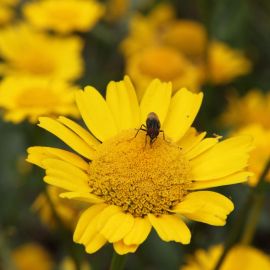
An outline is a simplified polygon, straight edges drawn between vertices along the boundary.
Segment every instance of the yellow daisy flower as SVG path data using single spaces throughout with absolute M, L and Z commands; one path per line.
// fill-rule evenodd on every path
M 58 78 L 70 80 L 78 78 L 82 74 L 83 68 L 83 61 L 81 57 L 82 46 L 82 42 L 78 37 L 64 38 L 59 38 L 35 31 L 28 26 L 23 24 L 7 27 L 0 31 L 0 56 L 4 59 L 5 63 L 1 64 L 0 71 L 3 75 L 12 74 L 37 75 L 52 78 Z
M 50 80 L 40 77 L 28 77 L 30 76 L 22 77 L 12 76 L 10 77 L 6 77 L 0 84 L 0 106 L 4 111 L 4 120 L 18 123 L 26 119 L 34 123 L 37 121 L 39 116 L 68 115 L 78 117 L 78 111 L 75 105 L 75 99 L 74 92 L 79 89 L 61 80 Z
M 107 2 L 105 18 L 106 19 L 109 21 L 117 21 L 123 18 L 128 12 L 131 4 L 130 0 L 108 0 Z
M 28 270 L 32 269 L 47 270 L 53 270 L 54 268 L 54 264 L 50 255 L 42 246 L 36 243 L 28 243 L 20 246 L 15 249 L 14 250 L 11 255 L 17 270 Z
M 173 241 L 185 244 L 190 243 L 191 233 L 182 217 L 217 226 L 224 226 L 227 216 L 233 209 L 233 204 L 227 197 L 215 192 L 201 190 L 206 188 L 237 183 L 245 181 L 250 174 L 245 169 L 251 147 L 251 138 L 247 136 L 239 136 L 219 142 L 217 137 L 204 139 L 206 132 L 198 134 L 191 126 L 201 105 L 203 93 L 195 94 L 182 87 L 172 98 L 172 83 L 163 83 L 156 79 L 150 83 L 139 105 L 134 88 L 129 78 L 125 77 L 123 81 L 109 83 L 107 87 L 106 100 L 92 86 L 87 86 L 84 91 L 79 91 L 76 96 L 77 104 L 88 131 L 74 122 L 62 116 L 56 120 L 46 117 L 40 118 L 39 126 L 49 131 L 62 140 L 78 154 L 56 148 L 42 147 L 32 147 L 28 149 L 28 161 L 46 170 L 44 182 L 68 190 L 60 197 L 87 201 L 92 205 L 81 214 L 74 233 L 74 241 L 84 245 L 87 253 L 94 253 L 108 242 L 113 244 L 115 251 L 119 254 L 134 252 L 145 240 L 153 227 L 163 241 Z M 145 123 L 148 125 L 148 131 L 151 136 L 150 144 L 145 131 L 135 130 Z M 165 136 L 156 136 L 155 131 L 159 131 L 159 122 Z
M 171 81 L 173 85 L 173 90 L 175 91 L 181 87 L 185 86 L 194 91 L 198 91 L 200 83 L 200 70 L 195 66 L 182 54 L 178 51 L 172 48 L 168 47 L 150 47 L 135 54 L 134 54 L 126 59 L 126 72 L 133 80 L 137 82 L 137 92 L 139 99 L 142 97 L 145 90 L 147 86 L 153 79 L 158 78 L 164 81 Z M 156 64 L 158 63 L 167 63 L 165 64 Z
M 65 34 L 69 33 L 73 31 L 80 31 L 85 32 L 93 28 L 104 12 L 104 7 L 96 1 L 92 0 L 44 0 L 40 1 L 24 4 L 23 11 L 26 17 L 32 25 L 44 30 L 54 30 L 61 33 Z
M 237 77 L 248 74 L 251 69 L 251 63 L 244 55 L 241 51 L 234 49 L 223 43 L 219 41 L 215 41 L 210 44 L 208 50 L 208 58 L 207 62 L 208 68 L 206 72 L 208 73 L 209 79 L 212 83 L 217 84 L 222 84 L 227 83 L 231 81 Z
M 228 99 L 229 104 L 226 110 L 222 116 L 221 120 L 225 126 L 234 127 L 238 128 L 239 126 L 243 126 L 254 123 L 257 123 L 268 129 L 270 128 L 270 93 L 264 93 L 259 90 L 250 90 L 245 96 L 241 97 L 236 96 L 232 96 Z
M 220 270 L 237 270 L 241 269 L 250 270 L 258 269 L 262 270 L 266 270 L 270 269 L 270 258 L 265 254 L 261 251 L 250 246 L 245 246 L 239 245 L 234 247 L 230 250 L 221 267 Z M 201 249 L 196 251 L 194 256 L 189 258 L 187 264 L 180 270 L 213 270 L 218 260 L 221 255 L 223 248 L 220 244 L 212 247 L 207 251 Z
M 59 270 L 77 270 L 78 268 L 76 265 L 76 264 L 72 258 L 70 257 L 65 257 L 61 263 L 59 267 Z M 86 261 L 84 261 L 80 263 L 79 267 L 80 270 L 91 270 L 91 268 L 88 262 Z
M 255 174 L 254 175 L 250 177 L 248 183 L 253 186 L 254 186 L 258 183 L 259 178 L 263 171 L 269 158 L 270 158 L 270 130 L 265 129 L 261 126 L 257 124 L 253 124 L 242 128 L 235 133 L 235 135 L 248 135 L 253 137 L 254 141 L 254 149 L 251 151 L 250 155 L 249 166 L 249 170 L 253 172 Z M 267 181 L 270 181 L 270 171 L 267 176 Z
M 200 57 L 205 54 L 206 50 L 207 40 L 207 33 L 205 27 L 201 23 L 191 20 L 186 20 L 182 19 L 180 20 L 176 20 L 169 25 L 166 30 L 163 37 L 164 43 L 178 49 L 186 55 L 193 57 Z
M 59 194 L 63 192 L 63 190 L 53 186 L 47 186 L 47 193 L 50 198 L 52 204 L 56 213 L 61 220 L 61 221 L 66 227 L 71 229 L 75 228 L 75 222 L 81 208 L 79 204 L 75 204 L 70 202 L 70 200 L 59 198 Z M 32 209 L 39 214 L 41 220 L 46 226 L 53 227 L 57 226 L 55 217 L 47 197 L 43 192 L 37 198 L 33 204 Z
M 0 4 L 0 26 L 5 24 L 9 22 L 10 22 L 14 15 L 14 14 L 11 8 L 7 6 Z

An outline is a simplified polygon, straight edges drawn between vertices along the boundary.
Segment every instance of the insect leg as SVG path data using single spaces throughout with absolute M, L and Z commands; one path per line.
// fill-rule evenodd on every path
M 137 135 L 138 135 L 139 131 L 143 130 L 141 131 L 147 131 L 146 128 L 147 127 L 143 124 L 142 124 L 139 129 L 136 129 L 137 131 L 134 137 L 135 139 Z

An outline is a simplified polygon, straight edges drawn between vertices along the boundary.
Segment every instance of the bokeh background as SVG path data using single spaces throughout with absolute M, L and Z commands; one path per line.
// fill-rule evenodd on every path
M 194 125 L 198 130 L 225 136 L 236 133 L 249 126 L 250 132 L 258 136 L 259 154 L 253 158 L 255 174 L 258 178 L 270 153 L 270 55 L 270 2 L 266 0 L 189 0 L 160 1 L 148 0 L 112 0 L 95 2 L 84 0 L 92 4 L 91 9 L 78 10 L 76 20 L 81 21 L 82 27 L 71 24 L 74 17 L 67 9 L 56 8 L 55 21 L 50 19 L 54 16 L 41 5 L 48 0 L 27 1 L 0 0 L 0 105 L 1 109 L 0 130 L 0 269 L 45 269 L 108 269 L 113 249 L 109 245 L 93 255 L 85 254 L 83 247 L 72 242 L 72 231 L 80 208 L 58 198 L 58 191 L 46 189 L 41 171 L 25 162 L 27 148 L 34 145 L 63 146 L 56 138 L 36 126 L 38 115 L 66 115 L 76 119 L 77 114 L 72 108 L 59 110 L 33 110 L 46 105 L 39 101 L 45 93 L 33 95 L 33 91 L 39 91 L 38 83 L 28 86 L 25 81 L 41 80 L 50 91 L 56 81 L 68 84 L 62 95 L 67 95 L 74 90 L 91 84 L 105 94 L 107 83 L 111 80 L 120 80 L 128 73 L 141 95 L 150 79 L 157 77 L 164 80 L 172 80 L 178 88 L 185 85 L 194 91 L 203 91 L 205 96 L 201 110 Z M 213 227 L 199 223 L 189 225 L 192 232 L 192 243 L 187 246 L 161 242 L 154 231 L 135 254 L 129 255 L 126 269 L 180 269 L 187 256 L 199 248 L 207 248 L 215 244 L 224 242 L 236 224 L 239 212 L 256 181 L 217 189 L 232 199 L 235 204 L 235 210 L 224 227 Z M 270 214 L 269 185 L 264 185 L 265 198 L 252 244 L 269 255 L 270 249 Z M 30 253 L 33 262 L 33 268 L 22 268 Z M 63 21 L 71 21 L 67 25 L 57 22 L 57 15 Z M 54 63 L 52 70 L 46 66 L 48 61 Z M 256 124 L 257 128 L 250 128 L 249 124 Z M 68 106 L 74 106 L 71 99 Z M 221 47 L 215 48 L 218 43 Z

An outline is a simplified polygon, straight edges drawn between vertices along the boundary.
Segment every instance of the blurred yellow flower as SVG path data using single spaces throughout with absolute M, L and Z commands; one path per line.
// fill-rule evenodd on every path
M 38 75 L 50 78 L 73 79 L 79 78 L 82 73 L 83 69 L 83 61 L 81 56 L 82 46 L 82 41 L 78 38 L 74 37 L 68 38 L 58 38 L 35 31 L 27 25 L 21 24 L 14 26 L 6 27 L 0 31 L 0 55 L 4 60 L 6 62 L 0 65 L 0 73 L 5 75 L 10 74 L 14 75 L 23 74 Z
M 259 90 L 250 90 L 246 95 L 242 97 L 234 96 L 229 96 L 229 104 L 226 110 L 222 116 L 221 120 L 225 126 L 239 128 L 239 126 L 243 126 L 254 123 L 257 123 L 270 130 L 270 93 L 264 93 Z
M 248 136 L 235 137 L 219 142 L 219 137 L 205 138 L 206 132 L 198 133 L 191 126 L 199 110 L 203 97 L 202 93 L 193 93 L 182 87 L 172 98 L 172 83 L 163 83 L 156 79 L 150 83 L 139 105 L 134 88 L 129 78 L 125 77 L 123 81 L 107 84 L 106 101 L 94 87 L 87 86 L 84 91 L 78 91 L 76 97 L 77 104 L 88 131 L 76 123 L 64 117 L 56 119 L 41 116 L 39 126 L 49 131 L 62 140 L 78 154 L 56 148 L 40 147 L 32 147 L 28 149 L 28 161 L 46 170 L 44 181 L 51 185 L 65 189 L 66 193 L 61 193 L 60 197 L 86 201 L 92 205 L 81 214 L 74 233 L 74 241 L 85 245 L 87 253 L 94 253 L 108 242 L 113 244 L 115 251 L 119 254 L 134 252 L 145 241 L 153 227 L 164 242 L 173 241 L 184 244 L 190 243 L 191 233 L 182 217 L 216 226 L 225 226 L 227 216 L 234 208 L 233 203 L 227 197 L 215 192 L 201 190 L 211 187 L 233 184 L 245 181 L 250 174 L 246 169 L 252 139 Z M 166 137 L 158 136 L 152 145 L 147 142 L 146 132 L 142 131 L 137 133 L 136 128 L 146 124 L 149 132 L 153 134 L 151 127 L 160 125 Z M 155 120 L 148 118 L 149 112 L 155 112 L 159 119 Z
M 240 50 L 233 49 L 224 43 L 219 41 L 215 41 L 210 43 L 208 50 L 207 63 L 207 69 L 206 71 L 208 75 L 210 81 L 215 84 L 225 84 L 242 75 L 245 75 L 249 73 L 251 69 L 251 63 L 244 55 Z
M 130 21 L 129 29 L 129 34 L 122 42 L 120 47 L 124 54 L 128 56 L 138 52 L 142 49 L 155 46 L 164 45 L 162 38 L 164 30 L 166 29 L 169 22 L 174 18 L 174 14 L 171 6 L 167 5 L 159 5 L 153 10 L 152 10 L 148 16 L 144 16 L 138 13 L 133 16 Z
M 128 12 L 130 5 L 131 0 L 108 0 L 107 2 L 105 19 L 109 20 L 110 21 L 117 21 L 124 17 Z
M 78 116 L 78 111 L 75 105 L 75 98 L 74 93 L 78 88 L 67 83 L 61 80 L 51 80 L 41 77 L 36 77 L 22 76 L 24 77 L 11 76 L 9 77 L 5 77 L 0 83 L 0 106 L 4 111 L 4 120 L 16 123 L 20 122 L 26 119 L 33 123 L 37 121 L 39 116 L 54 116 L 63 115 Z
M 66 257 L 61 263 L 59 269 L 60 270 L 77 270 L 78 268 L 76 266 L 75 262 L 70 257 Z M 90 264 L 85 261 L 81 263 L 79 267 L 79 270 L 91 270 Z
M 79 203 L 75 204 L 66 199 L 61 199 L 58 195 L 64 191 L 59 188 L 52 186 L 47 186 L 47 193 L 56 212 L 61 221 L 67 228 L 74 229 L 79 212 L 81 209 Z M 46 225 L 50 227 L 54 227 L 57 226 L 57 221 L 51 208 L 50 203 L 47 196 L 42 192 L 37 198 L 34 203 L 32 207 L 33 210 L 39 213 L 41 221 Z
M 53 270 L 54 268 L 54 264 L 50 255 L 42 246 L 36 243 L 28 243 L 18 247 L 13 251 L 11 255 L 17 270 Z
M 168 47 L 150 47 L 146 49 L 134 54 L 127 58 L 126 68 L 126 72 L 136 83 L 137 94 L 140 100 L 143 95 L 147 86 L 153 79 L 158 78 L 164 81 L 171 81 L 173 85 L 173 89 L 174 91 L 178 90 L 183 87 L 186 87 L 193 91 L 199 92 L 200 82 L 200 71 L 183 55 L 178 51 L 172 48 Z
M 5 24 L 9 22 L 13 17 L 14 15 L 13 10 L 9 7 L 1 4 L 0 5 L 0 26 Z
M 239 245 L 234 247 L 230 250 L 221 267 L 220 266 L 220 270 L 237 270 L 241 269 L 246 270 L 256 270 L 254 269 L 263 270 L 270 270 L 270 258 L 265 254 L 261 251 L 250 246 L 245 246 Z M 181 270 L 213 270 L 222 252 L 223 248 L 221 245 L 211 247 L 208 251 L 200 249 L 196 251 L 194 256 L 189 258 L 185 267 L 181 267 Z
M 31 2 L 24 5 L 23 10 L 24 14 L 31 24 L 41 29 L 53 30 L 61 33 L 66 34 L 75 31 L 80 31 L 84 32 L 88 31 L 93 28 L 104 12 L 104 7 L 96 1 L 92 0 L 40 0 L 42 1 Z
M 257 184 L 258 180 L 264 169 L 268 160 L 270 157 L 270 132 L 269 128 L 268 131 L 258 124 L 252 124 L 240 129 L 235 135 L 251 135 L 254 140 L 254 148 L 251 152 L 250 154 L 249 167 L 250 172 L 254 172 L 254 176 L 250 176 L 248 183 L 253 186 Z M 270 181 L 270 171 L 267 176 L 267 181 Z
M 169 25 L 166 30 L 163 37 L 163 42 L 166 44 L 178 49 L 183 53 L 191 57 L 200 57 L 204 56 L 206 52 L 207 38 L 207 33 L 205 27 L 201 23 L 194 21 L 181 19 L 183 20 L 176 20 Z
M 20 0 L 1 0 L 1 4 L 6 5 L 14 6 L 19 3 Z

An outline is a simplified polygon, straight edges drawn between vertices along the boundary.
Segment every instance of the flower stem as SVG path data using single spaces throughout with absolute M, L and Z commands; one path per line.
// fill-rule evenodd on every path
M 115 252 L 114 252 L 111 263 L 110 268 L 110 270 L 120 270 L 124 269 L 125 264 L 126 260 L 126 255 L 120 255 Z
M 224 244 L 224 249 L 214 269 L 215 270 L 219 270 L 230 249 L 240 240 L 240 237 L 243 244 L 248 244 L 251 242 L 254 235 L 259 218 L 265 195 L 265 187 L 266 183 L 265 179 L 270 169 L 270 158 L 269 158 L 256 186 L 251 191 L 246 202 L 241 210 L 231 233 L 227 239 Z

